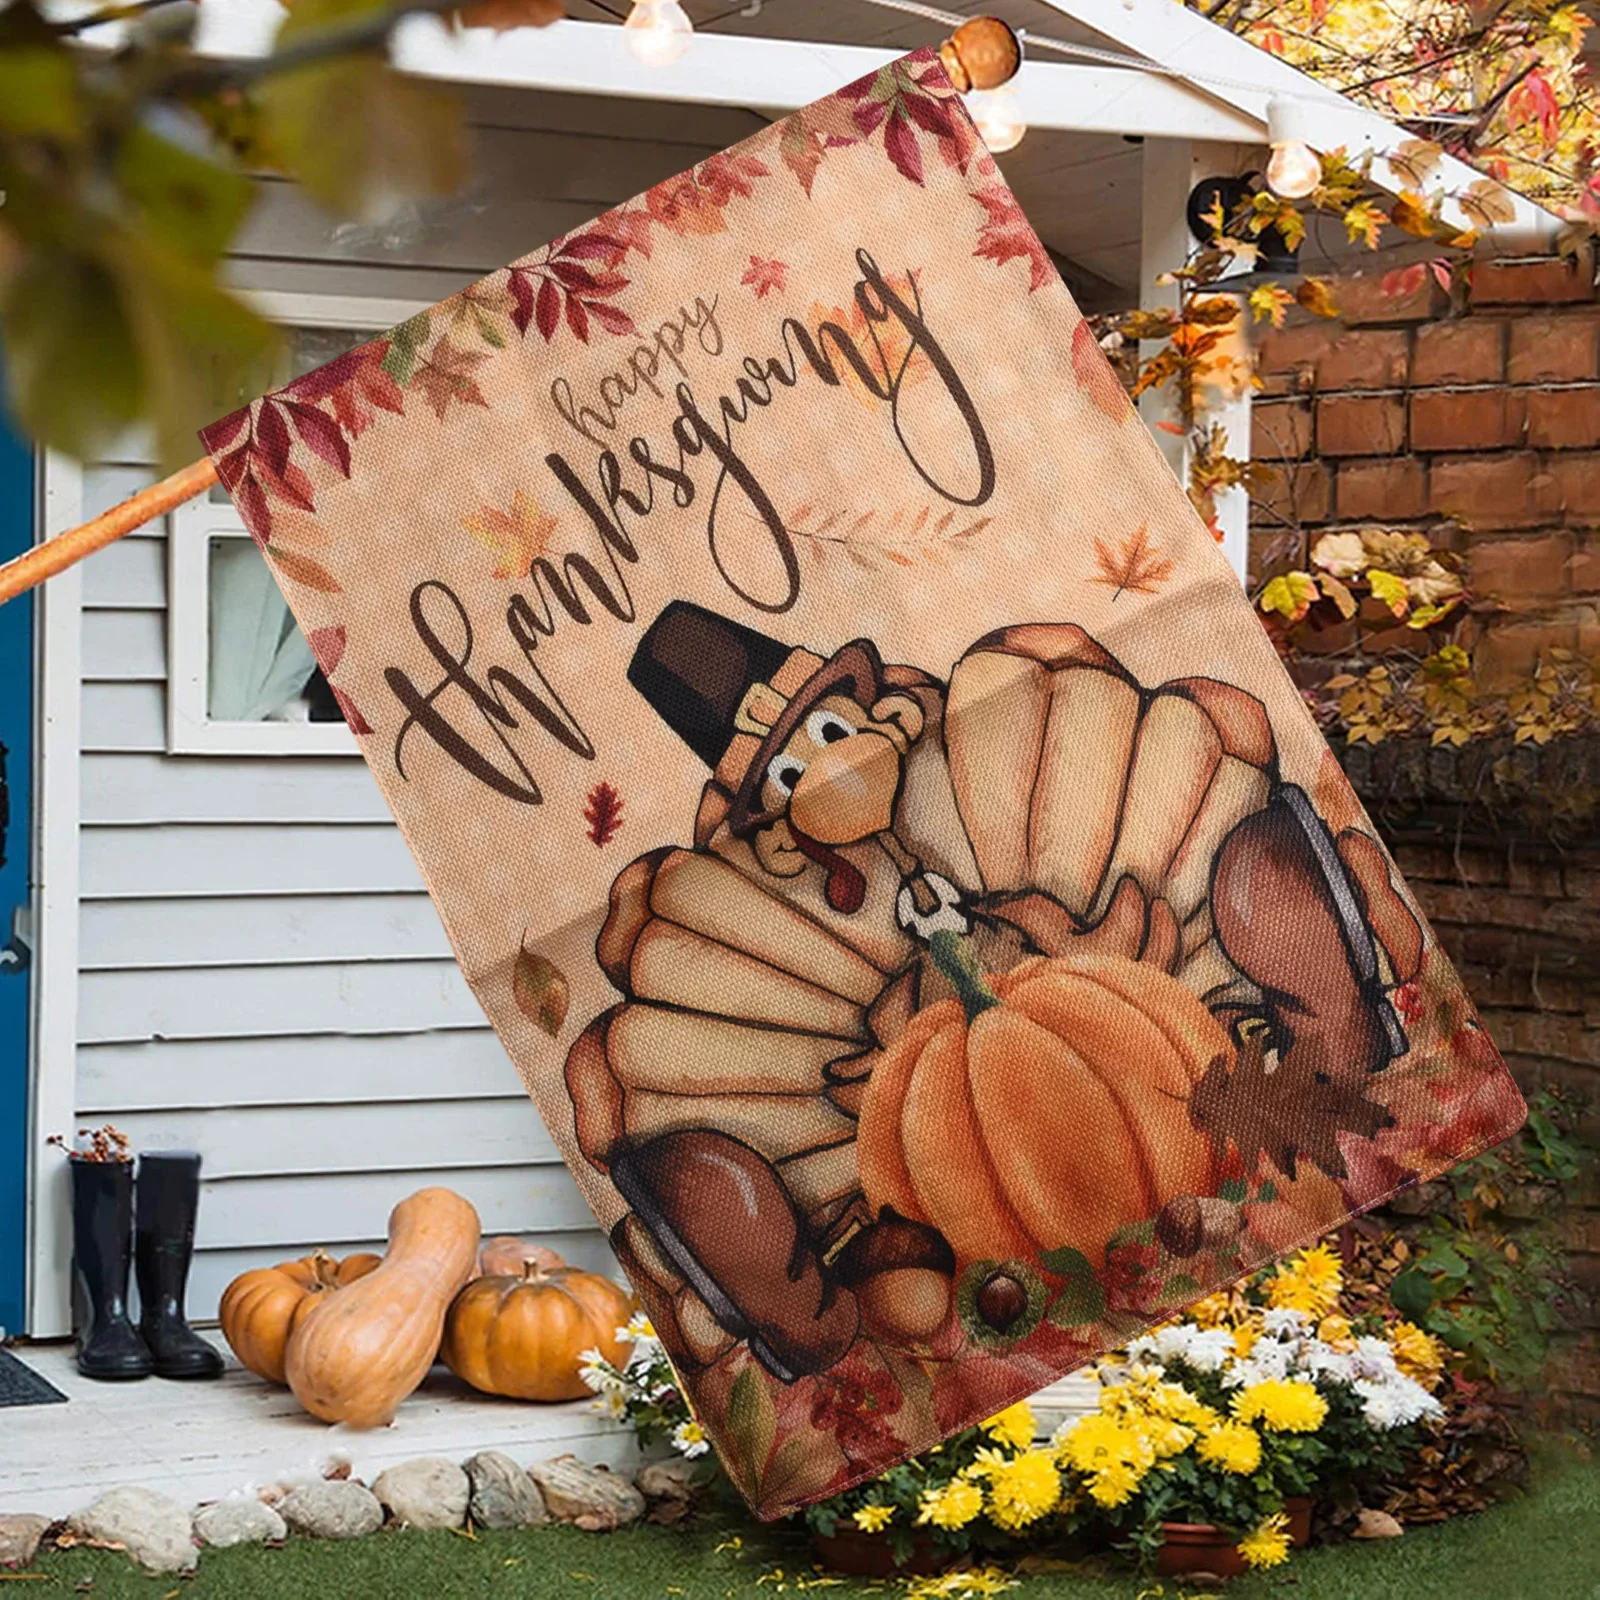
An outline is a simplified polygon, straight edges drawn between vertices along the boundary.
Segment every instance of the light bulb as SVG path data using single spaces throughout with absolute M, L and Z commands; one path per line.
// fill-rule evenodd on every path
M 1280 199 L 1295 200 L 1306 198 L 1317 188 L 1322 176 L 1321 161 L 1304 142 L 1291 141 L 1274 146 L 1265 173 L 1268 186 Z
M 1006 153 L 1019 145 L 1027 130 L 1015 88 L 1008 84 L 994 89 L 971 91 L 966 97 L 968 109 L 980 134 L 992 154 Z
M 634 0 L 633 8 L 624 23 L 631 52 L 639 61 L 652 66 L 666 66 L 678 61 L 689 47 L 693 31 L 692 21 L 677 0 Z
M 1296 200 L 1308 197 L 1322 180 L 1321 161 L 1308 144 L 1308 109 L 1301 101 L 1275 96 L 1269 102 L 1267 109 L 1267 135 L 1271 153 L 1265 176 L 1269 189 L 1283 200 Z

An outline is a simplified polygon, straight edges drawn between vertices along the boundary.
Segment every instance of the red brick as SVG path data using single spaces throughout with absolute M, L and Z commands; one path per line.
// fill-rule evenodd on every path
M 1320 391 L 1388 389 L 1404 386 L 1408 364 L 1408 332 L 1403 329 L 1366 329 L 1346 332 L 1333 343 L 1315 364 L 1316 387 Z
M 1600 537 L 1586 536 L 1581 541 L 1571 560 L 1568 569 L 1569 584 L 1574 594 L 1588 594 L 1600 592 Z
M 1474 305 L 1574 303 L 1593 299 L 1592 264 L 1587 251 L 1580 251 L 1576 259 L 1564 257 L 1543 257 L 1518 261 L 1482 259 L 1473 264 L 1470 298 Z
M 1311 445 L 1311 411 L 1308 401 L 1263 401 L 1251 409 L 1252 458 L 1275 463 L 1300 458 L 1309 453 Z
M 1449 299 L 1431 274 L 1425 271 L 1414 290 L 1398 296 L 1383 288 L 1386 275 L 1358 275 L 1341 278 L 1333 288 L 1342 321 L 1349 325 L 1412 323 L 1430 320 L 1443 315 L 1449 307 Z
M 1507 377 L 1513 383 L 1579 382 L 1596 377 L 1596 319 L 1586 313 L 1529 315 L 1511 322 Z
M 1600 444 L 1600 387 L 1532 389 L 1526 394 L 1528 437 L 1530 444 L 1553 449 L 1591 449 Z
M 1565 511 L 1569 521 L 1600 521 L 1600 453 L 1560 453 L 1550 457 L 1545 465 L 1551 480 L 1549 500 L 1554 507 Z
M 1339 333 L 1338 328 L 1320 320 L 1268 332 L 1260 338 L 1257 355 L 1257 369 L 1262 381 L 1261 394 L 1278 395 L 1308 391 L 1313 385 L 1316 363 L 1331 347 Z
M 1273 468 L 1273 480 L 1252 494 L 1252 504 L 1279 522 L 1297 526 L 1302 523 L 1325 521 L 1329 516 L 1331 497 L 1330 473 L 1320 462 L 1308 462 L 1294 467 L 1282 466 Z
M 1413 456 L 1396 458 L 1346 462 L 1339 467 L 1335 492 L 1336 513 L 1340 519 L 1402 520 L 1423 516 L 1428 508 L 1425 466 Z
M 1320 454 L 1329 456 L 1394 454 L 1405 448 L 1405 404 L 1402 396 L 1334 395 L 1317 401 L 1317 449 Z
M 1560 503 L 1555 503 L 1550 476 L 1536 454 L 1520 453 L 1479 456 L 1447 456 L 1435 459 L 1430 468 L 1429 507 L 1457 519 L 1466 526 L 1480 528 L 1533 526 L 1547 520 Z
M 1571 534 L 1557 533 L 1537 537 L 1474 543 L 1469 554 L 1469 585 L 1474 594 L 1512 604 L 1560 599 L 1567 591 L 1568 564 L 1575 550 Z
M 1410 381 L 1417 386 L 1500 382 L 1503 375 L 1504 323 L 1496 319 L 1472 318 L 1445 320 L 1424 325 L 1417 330 Z
M 1496 624 L 1486 631 L 1472 653 L 1479 684 L 1487 691 L 1498 691 L 1517 683 L 1525 682 L 1543 654 L 1552 648 L 1577 649 L 1579 641 L 1578 620 L 1576 614 L 1543 619 L 1519 619 Z M 1549 907 L 1538 901 L 1542 909 L 1540 919 L 1518 925 L 1550 930 Z
M 1433 390 L 1412 393 L 1410 400 L 1410 420 L 1413 448 L 1423 451 L 1491 450 L 1521 443 L 1522 419 L 1521 395 L 1503 389 Z

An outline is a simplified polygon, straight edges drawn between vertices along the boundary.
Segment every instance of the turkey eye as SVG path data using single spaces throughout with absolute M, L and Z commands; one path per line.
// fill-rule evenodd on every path
M 776 787 L 786 794 L 792 794 L 797 783 L 806 770 L 806 764 L 794 755 L 784 752 L 772 758 L 767 769 L 767 777 Z
M 818 745 L 830 744 L 854 735 L 858 730 L 844 718 L 831 711 L 819 710 L 812 713 L 807 720 L 806 729 L 813 742 Z

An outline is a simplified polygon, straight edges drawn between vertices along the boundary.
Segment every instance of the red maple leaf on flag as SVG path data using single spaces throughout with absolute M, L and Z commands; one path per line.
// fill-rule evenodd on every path
M 758 300 L 772 290 L 783 291 L 786 287 L 787 263 L 774 259 L 768 260 L 752 255 L 748 266 L 740 280 L 741 284 L 752 287 Z
M 1029 261 L 1030 293 L 1050 282 L 1056 271 L 1044 246 L 1030 225 L 1009 186 L 997 181 L 978 191 L 975 196 L 988 212 L 988 218 L 980 228 L 974 256 L 990 259 L 1000 264 L 1019 258 Z

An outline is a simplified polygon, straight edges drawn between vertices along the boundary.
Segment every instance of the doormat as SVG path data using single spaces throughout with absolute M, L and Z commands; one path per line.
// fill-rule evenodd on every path
M 19 1407 L 67 1402 L 69 1398 L 7 1350 L 0 1349 L 0 1408 Z
M 833 1494 L 1036 1391 L 1200 1297 L 1512 1132 L 1522 1100 L 1227 565 L 1136 414 L 930 50 L 899 59 L 213 425 L 204 436 L 416 855 L 461 963 L 643 1303 L 730 1475 L 763 1517 Z

